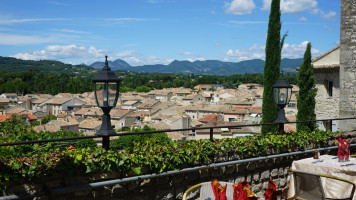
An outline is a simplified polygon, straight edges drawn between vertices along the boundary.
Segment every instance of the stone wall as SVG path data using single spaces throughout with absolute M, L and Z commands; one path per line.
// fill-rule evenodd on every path
M 315 72 L 314 74 L 316 81 L 316 87 L 318 91 L 316 96 L 315 99 L 316 103 L 315 108 L 315 113 L 317 117 L 317 119 L 322 119 L 339 118 L 339 100 L 340 90 L 339 92 L 340 87 L 339 72 L 337 71 L 332 71 L 330 72 Z M 324 80 L 333 81 L 333 93 L 332 97 L 328 97 L 327 91 Z
M 288 188 L 289 180 L 289 175 L 288 170 L 294 160 L 300 159 L 313 156 L 311 154 L 304 154 L 297 156 L 287 156 L 278 158 L 225 166 L 200 170 L 187 173 L 133 182 L 111 186 L 106 186 L 95 189 L 88 189 L 80 191 L 59 195 L 36 197 L 35 199 L 54 199 L 58 200 L 73 199 L 108 199 L 131 200 L 168 200 L 181 199 L 186 189 L 198 183 L 207 181 L 211 181 L 216 178 L 220 181 L 225 181 L 235 183 L 246 180 L 250 183 L 250 187 L 258 196 L 263 197 L 264 192 L 267 187 L 267 181 L 272 178 L 278 185 L 280 189 L 284 189 Z M 98 173 L 85 177 L 71 177 L 55 176 L 52 179 L 38 183 L 19 185 L 17 184 L 9 185 L 7 191 L 6 196 L 11 195 L 33 194 L 39 191 L 48 191 L 54 188 L 61 188 L 69 186 L 85 184 L 91 182 L 97 182 L 112 179 L 121 178 L 118 173 Z
M 356 51 L 356 0 L 341 0 L 341 13 L 340 36 L 340 117 L 347 117 L 356 116 Z M 347 120 L 340 122 L 340 126 L 348 130 L 356 130 L 356 120 Z

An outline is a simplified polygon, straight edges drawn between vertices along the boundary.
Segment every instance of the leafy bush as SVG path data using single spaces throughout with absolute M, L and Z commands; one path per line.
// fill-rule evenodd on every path
M 41 120 L 41 123 L 44 124 L 46 124 L 52 120 L 56 120 L 58 118 L 56 116 L 52 115 L 48 115 L 44 116 Z
M 61 130 L 55 133 L 48 132 L 42 132 L 38 133 L 33 130 L 29 125 L 24 124 L 22 119 L 16 115 L 13 115 L 11 119 L 8 119 L 4 122 L 0 124 L 0 143 L 7 143 L 23 141 L 40 140 L 47 139 L 64 138 L 73 137 L 84 136 L 83 133 L 76 133 L 71 131 L 67 132 L 68 131 Z M 54 142 L 31 144 L 21 145 L 0 147 L 0 157 L 28 156 L 29 155 L 38 154 L 52 150 L 62 151 L 70 146 L 68 145 L 72 145 L 77 148 L 96 147 L 96 142 L 92 139 L 88 139 L 84 140 L 73 140 L 58 142 Z
M 166 133 L 154 133 L 152 134 L 130 135 L 126 136 L 120 136 L 116 139 L 111 142 L 111 147 L 114 148 L 123 148 L 128 150 L 132 150 L 135 144 L 140 143 L 144 143 L 148 141 L 152 142 L 154 141 L 159 143 L 163 145 L 171 142 L 171 140 L 167 135 Z M 146 124 L 142 129 L 134 129 L 131 131 L 126 131 L 129 132 L 138 132 L 155 131 L 156 129 L 148 127 Z
M 213 141 L 207 140 L 191 140 L 183 142 L 170 141 L 168 137 L 164 134 L 157 134 L 139 135 L 135 137 L 129 136 L 122 136 L 118 139 L 112 142 L 112 147 L 125 147 L 125 150 L 106 150 L 100 147 L 96 147 L 93 140 L 85 140 L 75 144 L 76 149 L 68 149 L 68 143 L 61 147 L 59 143 L 49 143 L 33 145 L 25 145 L 0 148 L 0 189 L 4 187 L 9 180 L 20 180 L 23 182 L 40 180 L 55 173 L 60 173 L 68 175 L 82 174 L 103 171 L 116 171 L 122 174 L 135 175 L 147 173 L 159 173 L 171 170 L 177 170 L 189 167 L 204 165 L 214 162 L 218 162 L 218 158 L 224 157 L 235 160 L 280 153 L 292 151 L 297 151 L 327 145 L 329 141 L 334 139 L 334 133 L 330 131 L 315 131 L 313 132 L 301 132 L 282 135 L 271 134 L 233 138 L 217 139 Z M 52 136 L 52 138 L 63 137 L 71 137 L 74 133 L 70 132 L 46 133 L 41 133 L 34 137 L 30 131 L 27 135 L 27 139 L 42 138 Z M 147 127 L 135 131 L 150 131 L 155 130 Z M 26 139 L 25 134 L 21 132 L 23 136 L 12 136 L 17 139 L 22 138 Z M 6 139 L 0 138 L 1 143 Z M 86 141 L 91 144 L 85 144 Z

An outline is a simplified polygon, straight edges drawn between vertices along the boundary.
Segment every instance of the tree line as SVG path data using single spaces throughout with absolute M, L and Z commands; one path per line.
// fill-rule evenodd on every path
M 145 73 L 141 73 L 118 71 L 116 73 L 120 80 L 120 92 L 136 91 L 139 92 L 149 92 L 150 90 L 177 87 L 192 88 L 199 84 L 221 84 L 226 88 L 237 88 L 239 84 L 248 83 L 252 83 L 263 84 L 263 74 L 236 74 L 229 76 L 182 74 Z M 54 95 L 60 93 L 82 93 L 90 91 L 93 91 L 93 84 L 92 79 L 96 75 L 87 76 L 71 75 L 64 73 L 46 73 L 35 70 L 31 70 L 24 72 L 16 72 L 0 71 L 0 93 L 15 93 L 19 95 L 25 95 L 30 93 L 38 94 L 38 93 Z M 286 79 L 293 84 L 297 84 L 298 80 L 297 75 L 287 74 Z

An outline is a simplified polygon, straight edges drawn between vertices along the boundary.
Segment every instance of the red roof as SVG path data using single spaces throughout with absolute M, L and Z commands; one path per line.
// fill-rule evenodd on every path
M 57 116 L 61 118 L 63 117 L 66 117 L 68 115 L 65 113 L 63 113 L 59 115 Z
M 33 113 L 19 113 L 21 114 L 17 114 L 18 116 L 27 115 L 28 119 L 32 120 L 36 120 L 38 118 L 35 116 L 31 114 Z M 0 115 L 0 122 L 3 122 L 7 120 L 5 119 L 11 119 L 12 115 L 13 114 L 6 114 L 4 115 Z
M 206 114 L 206 115 L 198 120 L 201 122 L 207 122 L 205 123 L 213 121 L 214 119 L 216 122 L 215 118 L 216 120 L 219 115 L 217 114 Z
M 3 122 L 7 120 L 5 119 L 10 119 L 12 114 L 7 114 L 3 115 L 0 115 L 0 122 Z

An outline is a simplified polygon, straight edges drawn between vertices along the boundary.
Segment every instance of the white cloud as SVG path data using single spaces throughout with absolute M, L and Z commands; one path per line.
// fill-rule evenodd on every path
M 68 33 L 85 34 L 89 34 L 89 32 L 75 30 L 69 29 L 61 29 L 57 31 Z
M 336 12 L 332 11 L 330 11 L 326 13 L 320 9 L 318 8 L 314 9 L 313 9 L 311 13 L 316 15 L 320 15 L 323 19 L 328 20 L 335 20 L 336 14 Z
M 304 17 L 300 17 L 299 20 L 299 21 L 304 22 L 308 20 Z
M 108 18 L 104 20 L 110 21 L 114 21 L 120 23 L 135 21 L 139 22 L 142 21 L 154 21 L 159 19 L 156 18 Z
M 237 24 L 266 24 L 269 22 L 265 21 L 238 21 L 232 20 L 229 22 Z
M 309 9 L 317 8 L 318 2 L 315 0 L 281 0 L 280 7 L 282 13 L 288 13 L 290 14 L 299 13 Z M 262 10 L 270 10 L 272 0 L 263 0 L 263 3 Z
M 131 50 L 130 50 L 126 51 L 124 51 L 117 53 L 116 54 L 117 57 L 132 57 L 134 53 L 135 54 L 139 52 Z
M 199 57 L 195 58 L 191 58 L 185 59 L 191 62 L 198 61 L 204 61 L 207 59 L 204 57 Z
M 174 60 L 172 59 L 167 59 L 159 58 L 155 56 L 143 57 L 138 58 L 133 56 L 122 59 L 124 60 L 128 63 L 133 66 L 147 65 L 162 64 L 168 64 L 172 62 Z
M 253 9 L 255 9 L 256 6 L 253 0 L 232 0 L 232 3 L 226 2 L 225 7 L 226 10 L 225 11 L 226 13 L 231 14 L 238 15 L 251 14 Z
M 41 18 L 35 19 L 37 18 L 21 19 L 14 19 L 0 18 L 0 24 L 8 24 L 6 25 L 20 23 L 34 22 L 51 21 L 57 21 L 66 20 L 68 19 L 62 18 L 45 18 L 39 19 Z
M 62 2 L 54 1 L 49 1 L 48 3 L 50 4 L 63 6 L 67 6 L 69 5 Z
M 304 55 L 307 45 L 309 42 L 310 41 L 305 41 L 299 44 L 292 44 L 292 45 L 285 43 L 282 50 L 282 57 L 285 58 L 302 58 Z M 313 57 L 315 57 L 319 56 L 321 52 L 318 50 L 314 48 L 312 48 L 311 51 Z
M 264 54 L 265 56 L 264 50 L 265 52 L 265 47 L 263 46 L 259 46 L 256 44 L 248 48 L 242 49 L 235 49 L 237 50 L 230 49 L 224 53 L 228 56 L 233 57 L 232 60 L 239 61 L 254 59 L 264 59 Z
M 36 44 L 45 43 L 53 41 L 55 39 L 52 37 L 46 37 L 32 36 L 18 35 L 4 34 L 0 33 L 0 44 L 5 45 L 19 45 Z
M 185 55 L 190 56 L 188 55 L 193 55 L 193 53 L 189 52 L 184 52 L 180 51 L 179 54 L 180 55 Z
M 333 20 L 336 15 L 336 12 L 332 11 L 330 11 L 326 13 L 322 12 L 321 13 L 322 18 L 323 18 L 327 20 Z
M 108 52 L 107 50 L 103 49 L 96 49 L 96 48 L 92 46 L 88 48 L 83 46 L 69 45 L 62 45 L 64 46 L 58 45 L 50 45 L 45 48 L 45 49 L 38 51 L 23 53 L 19 53 L 15 55 L 11 56 L 19 59 L 28 60 L 57 60 L 66 59 L 93 58 L 103 58 Z
M 325 25 L 324 26 L 323 28 L 329 31 L 333 30 L 329 27 L 330 26 Z
M 262 46 L 256 44 L 248 48 L 242 49 L 234 49 L 236 50 L 230 49 L 223 53 L 229 57 L 227 58 L 222 59 L 225 61 L 229 60 L 230 61 L 239 61 L 255 59 L 265 59 L 265 46 Z M 282 58 L 302 58 L 304 55 L 308 42 L 309 41 L 305 41 L 299 44 L 289 44 L 285 43 L 282 50 Z M 312 47 L 311 52 L 313 57 L 318 57 L 321 53 L 320 51 Z

